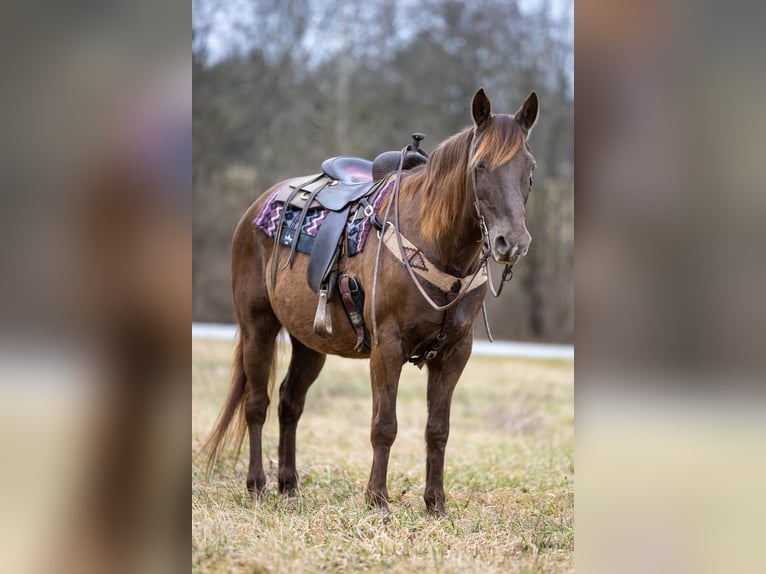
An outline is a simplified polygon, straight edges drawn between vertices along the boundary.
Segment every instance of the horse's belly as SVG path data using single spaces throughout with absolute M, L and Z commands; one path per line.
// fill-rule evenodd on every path
M 311 290 L 306 279 L 306 269 L 309 257 L 297 253 L 292 269 L 287 269 L 278 272 L 276 284 L 273 289 L 269 288 L 269 295 L 273 311 L 285 329 L 308 347 L 321 353 L 338 355 L 351 358 L 369 358 L 369 351 L 359 352 L 354 350 L 357 340 L 356 334 L 347 317 L 337 291 L 335 291 L 328 306 L 332 320 L 332 336 L 320 337 L 314 333 L 313 325 L 318 305 L 318 295 Z

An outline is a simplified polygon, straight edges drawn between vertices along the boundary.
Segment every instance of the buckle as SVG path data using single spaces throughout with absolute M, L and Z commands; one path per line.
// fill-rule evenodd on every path
M 374 214 L 374 211 L 371 205 L 367 204 L 364 209 L 364 215 L 369 218 L 370 217 Z
M 436 350 L 429 350 L 425 355 L 425 360 L 430 360 L 434 359 L 437 355 L 438 351 Z

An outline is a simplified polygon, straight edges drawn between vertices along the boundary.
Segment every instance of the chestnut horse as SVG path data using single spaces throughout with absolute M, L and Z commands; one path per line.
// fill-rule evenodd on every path
M 270 275 L 272 256 L 286 260 L 290 248 L 279 246 L 252 222 L 276 185 L 249 207 L 234 233 L 232 251 L 232 282 L 239 332 L 229 396 L 205 448 L 211 468 L 229 437 L 232 420 L 239 418 L 239 445 L 248 430 L 250 454 L 246 486 L 251 495 L 263 493 L 266 482 L 262 456 L 262 430 L 270 401 L 269 382 L 274 366 L 275 342 L 282 327 L 291 337 L 292 354 L 287 373 L 279 388 L 278 491 L 293 494 L 299 485 L 295 459 L 296 430 L 308 389 L 321 372 L 327 354 L 370 359 L 372 402 L 371 441 L 374 455 L 365 497 L 369 505 L 388 508 L 387 473 L 390 449 L 397 433 L 396 399 L 401 368 L 420 349 L 439 338 L 438 352 L 428 355 L 427 405 L 425 505 L 431 513 L 445 515 L 443 472 L 453 391 L 472 351 L 473 324 L 487 291 L 487 283 L 461 293 L 458 299 L 424 280 L 415 278 L 404 262 L 385 249 L 378 253 L 379 234 L 371 233 L 365 251 L 347 259 L 348 272 L 369 288 L 377 272 L 377 295 L 365 299 L 363 316 L 367 324 L 376 323 L 376 332 L 369 349 L 355 352 L 356 336 L 340 305 L 332 305 L 332 321 L 336 327 L 331 337 L 320 338 L 311 330 L 318 296 L 306 284 L 308 256 L 298 253 L 292 266 L 279 271 L 272 287 Z M 409 239 L 433 265 L 456 278 L 474 278 L 490 255 L 508 269 L 527 253 L 531 238 L 525 224 L 525 205 L 531 189 L 535 161 L 526 142 L 538 115 L 538 97 L 533 91 L 514 115 L 494 114 L 483 88 L 471 100 L 474 125 L 438 144 L 427 163 L 401 175 L 395 195 L 385 201 L 396 204 L 397 232 Z M 412 282 L 420 281 L 424 292 L 438 305 L 429 304 Z M 452 316 L 447 333 L 443 332 L 446 312 Z

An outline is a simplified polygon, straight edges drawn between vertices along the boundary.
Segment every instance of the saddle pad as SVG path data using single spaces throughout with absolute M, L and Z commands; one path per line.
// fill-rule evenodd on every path
M 285 216 L 280 240 L 280 244 L 289 246 L 298 238 L 297 250 L 303 253 L 310 253 L 315 238 L 323 221 L 327 216 L 330 210 L 311 207 L 307 213 L 304 223 L 300 232 L 296 234 L 296 229 L 300 215 L 301 209 L 291 204 L 285 208 L 285 189 L 290 190 L 294 181 L 289 181 L 273 191 L 253 221 L 254 225 L 258 227 L 271 238 L 275 236 L 283 211 Z M 349 257 L 355 255 L 363 250 L 372 225 L 371 218 L 365 216 L 361 207 L 351 211 L 350 218 L 346 229 L 348 236 Z M 372 204 L 373 210 L 377 212 L 385 199 L 393 188 L 394 182 L 393 178 L 379 191 Z

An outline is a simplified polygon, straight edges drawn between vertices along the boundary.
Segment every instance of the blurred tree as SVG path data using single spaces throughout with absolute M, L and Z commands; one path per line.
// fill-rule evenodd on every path
M 244 0 L 226 4 L 212 0 L 193 1 L 194 145 L 194 320 L 233 321 L 228 271 L 230 237 L 244 209 L 270 185 L 288 177 L 315 172 L 323 158 L 339 154 L 373 157 L 381 151 L 401 148 L 414 130 L 428 133 L 427 149 L 470 123 L 470 98 L 479 86 L 486 87 L 496 111 L 512 113 L 533 88 L 541 98 L 541 117 L 529 142 L 538 160 L 533 194 L 528 206 L 528 225 L 534 238 L 532 247 L 505 296 L 489 302 L 496 337 L 571 342 L 573 335 L 573 101 L 571 8 L 544 0 L 534 9 L 522 9 L 516 0 L 475 0 L 471 4 L 455 0 L 372 0 L 359 4 L 330 0 Z

